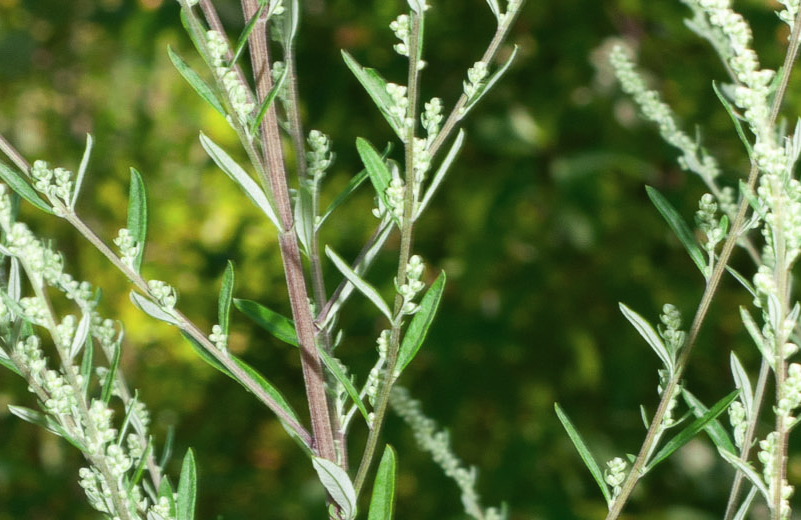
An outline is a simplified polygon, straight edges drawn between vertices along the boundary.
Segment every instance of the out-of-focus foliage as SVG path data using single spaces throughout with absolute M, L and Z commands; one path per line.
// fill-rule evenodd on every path
M 679 306 L 688 322 L 703 289 L 700 276 L 646 197 L 643 184 L 657 186 L 689 219 L 703 188 L 675 165 L 673 153 L 620 95 L 604 59 L 610 37 L 624 35 L 640 48 L 639 60 L 691 131 L 701 123 L 705 144 L 724 161 L 733 186 L 747 161 L 711 88 L 711 80 L 725 78 L 711 51 L 682 25 L 682 3 L 635 0 L 538 2 L 528 1 L 511 37 L 521 48 L 519 61 L 467 124 L 468 142 L 454 172 L 417 230 L 417 248 L 435 272 L 446 269 L 449 284 L 428 342 L 402 380 L 433 418 L 450 429 L 457 453 L 481 469 L 480 485 L 486 505 L 508 501 L 513 518 L 601 518 L 606 506 L 554 415 L 553 402 L 558 399 L 600 457 L 636 451 L 644 434 L 638 407 L 656 406 L 657 361 L 618 311 L 618 300 L 653 320 L 666 300 Z M 0 0 L 0 131 L 28 157 L 75 169 L 88 131 L 96 137 L 95 153 L 78 209 L 107 241 L 125 221 L 128 167 L 135 166 L 147 181 L 153 222 L 144 269 L 148 277 L 168 280 L 180 290 L 179 307 L 208 330 L 216 316 L 216 291 L 228 257 L 237 263 L 237 297 L 257 299 L 276 309 L 288 309 L 273 229 L 204 155 L 196 137 L 201 129 L 222 145 L 232 145 L 235 137 L 218 115 L 197 98 L 168 61 L 167 44 L 198 65 L 179 23 L 177 3 L 165 0 Z M 176 332 L 145 317 L 128 303 L 126 282 L 67 227 L 27 207 L 22 215 L 67 253 L 70 270 L 104 288 L 104 312 L 128 323 L 124 369 L 152 410 L 160 443 L 169 427 L 176 428 L 176 454 L 195 447 L 199 469 L 200 519 L 321 518 L 323 499 L 311 466 L 270 414 L 232 382 L 200 363 Z M 306 124 L 332 136 L 338 157 L 325 194 L 331 198 L 360 167 L 354 145 L 357 135 L 382 144 L 392 134 L 341 60 L 339 48 L 401 83 L 405 64 L 394 54 L 388 25 L 405 2 L 307 0 L 298 44 L 300 85 Z M 69 445 L 9 415 L 5 405 L 30 399 L 15 376 L 0 374 L 0 519 L 93 519 L 77 484 L 78 455 Z M 715 460 L 711 446 L 700 438 L 645 480 L 629 506 L 630 518 L 718 518 L 729 483 L 729 470 Z M 431 1 L 423 97 L 442 96 L 446 104 L 455 102 L 465 70 L 478 58 L 493 29 L 492 17 L 483 0 Z M 742 298 L 734 283 L 726 283 L 720 293 L 687 374 L 688 388 L 709 402 L 729 391 L 728 352 L 734 348 L 751 367 L 759 360 L 744 339 L 735 309 Z M 458 491 L 414 446 L 410 433 L 393 417 L 386 434 L 399 453 L 398 518 L 459 518 Z M 303 410 L 297 351 L 266 337 L 235 313 L 229 346 L 263 371 Z M 328 223 L 323 238 L 352 258 L 375 224 L 366 189 Z M 380 321 L 356 298 L 344 312 L 342 358 L 365 371 Z M 767 67 L 777 67 L 786 35 L 761 1 L 738 2 L 750 17 Z M 231 35 L 242 26 L 238 2 L 216 2 Z M 378 264 L 371 279 L 391 281 L 393 256 L 388 253 Z M 801 461 L 790 461 L 791 484 L 801 480 Z M 361 438 L 355 434 L 351 451 L 359 454 Z M 330 269 L 329 290 L 339 274 Z

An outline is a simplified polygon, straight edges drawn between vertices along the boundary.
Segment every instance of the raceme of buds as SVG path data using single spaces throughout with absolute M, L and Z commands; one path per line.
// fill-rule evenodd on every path
M 480 61 L 478 61 L 469 69 L 467 75 L 468 79 L 463 83 L 464 93 L 467 97 L 469 99 L 475 96 L 482 84 L 488 73 L 487 63 Z

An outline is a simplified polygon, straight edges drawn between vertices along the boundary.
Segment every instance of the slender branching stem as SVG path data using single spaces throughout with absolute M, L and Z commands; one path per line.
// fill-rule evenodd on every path
M 682 377 L 694 345 L 733 250 L 742 232 L 748 207 L 748 200 L 743 196 L 739 204 L 737 213 L 713 271 L 707 283 L 676 365 L 676 369 L 666 386 L 643 443 L 629 473 L 621 487 L 621 492 L 613 503 L 606 518 L 610 520 L 618 518 L 638 481 L 643 475 L 643 471 L 657 439 L 660 428 L 670 402 Z M 785 94 L 791 70 L 798 52 L 799 30 L 801 26 L 801 10 L 796 18 L 782 69 L 782 76 L 771 105 L 770 124 L 774 125 Z M 748 190 L 754 190 L 759 172 L 756 164 L 752 163 L 747 182 Z

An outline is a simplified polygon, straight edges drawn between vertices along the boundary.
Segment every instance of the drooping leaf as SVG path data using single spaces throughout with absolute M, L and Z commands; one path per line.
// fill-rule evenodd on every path
M 129 195 L 127 222 L 127 227 L 132 237 L 138 243 L 138 251 L 133 263 L 134 270 L 139 273 L 145 250 L 147 231 L 147 202 L 144 182 L 139 172 L 135 169 L 131 167 L 130 171 L 131 175 Z
M 735 446 L 726 430 L 716 418 L 707 424 L 704 429 L 710 438 L 717 447 L 728 451 L 735 454 L 737 451 Z M 691 393 L 685 389 L 681 389 L 685 401 L 696 417 L 702 417 L 709 412 L 709 409 Z
M 261 327 L 280 340 L 296 347 L 298 346 L 298 342 L 297 335 L 293 321 L 252 300 L 233 298 L 234 306 Z
M 65 429 L 49 416 L 26 407 L 12 405 L 8 405 L 9 411 L 14 415 L 25 421 L 40 427 L 66 440 L 75 447 L 83 452 L 87 450 L 78 439 L 72 437 Z
M 404 335 L 399 351 L 396 366 L 396 373 L 400 374 L 416 355 L 423 343 L 435 316 L 443 294 L 446 276 L 443 270 L 421 300 L 419 310 L 413 317 Z
M 674 361 L 658 334 L 648 322 L 641 316 L 620 302 L 619 307 L 624 315 L 657 354 L 666 368 L 672 373 L 674 372 Z
M 147 298 L 132 290 L 129 295 L 132 302 L 135 306 L 150 316 L 161 321 L 174 325 L 179 325 L 179 321 L 175 317 L 164 310 L 158 305 Z
M 396 469 L 396 455 L 394 449 L 387 443 L 381 459 L 374 482 L 368 517 L 368 520 L 391 520 L 393 516 L 394 504 Z
M 234 161 L 226 152 L 205 135 L 201 133 L 200 140 L 203 147 L 216 164 L 239 186 L 256 206 L 264 212 L 267 217 L 271 220 L 278 230 L 282 229 L 278 215 L 272 203 L 264 192 L 239 164 Z
M 350 282 L 375 305 L 377 309 L 383 313 L 392 324 L 393 320 L 392 314 L 388 306 L 375 288 L 363 279 L 354 271 L 350 267 L 347 263 L 328 246 L 325 249 L 326 254 L 345 277 Z
M 655 454 L 647 464 L 644 472 L 650 471 L 658 464 L 692 439 L 712 421 L 725 411 L 728 407 L 738 396 L 739 390 L 732 392 L 712 406 L 707 413 L 696 419 L 670 440 Z
M 43 200 L 32 186 L 28 182 L 25 178 L 16 171 L 8 167 L 4 164 L 0 162 L 0 178 L 10 186 L 16 193 L 29 202 L 43 211 L 52 215 L 55 214 L 48 203 Z
M 196 92 L 203 99 L 219 113 L 223 118 L 227 115 L 222 104 L 217 97 L 214 92 L 187 63 L 176 53 L 168 46 L 168 54 L 172 62 L 178 71 Z
M 705 257 L 692 232 L 685 222 L 665 197 L 655 189 L 649 186 L 646 186 L 647 193 L 652 202 L 671 228 L 705 278 L 707 277 L 706 270 L 706 262 Z
M 518 51 L 518 47 L 516 44 L 509 56 L 503 64 L 483 82 L 476 92 L 465 105 L 458 117 L 462 120 L 466 115 L 492 88 L 502 77 L 511 65 L 516 57 Z
M 451 166 L 461 150 L 465 137 L 465 133 L 463 129 L 459 129 L 458 133 L 451 147 L 431 181 L 422 200 L 417 208 L 414 220 L 416 220 L 425 210 L 444 179 Z
M 580 435 L 568 417 L 557 403 L 554 404 L 556 413 L 563 426 L 589 471 L 601 489 L 602 493 L 608 504 L 612 504 L 612 497 L 607 485 L 605 482 L 603 473 Z
M 387 82 L 373 69 L 363 67 L 349 54 L 342 49 L 342 55 L 345 63 L 365 89 L 386 120 L 401 140 L 405 139 L 405 136 L 397 118 L 391 114 L 390 109 L 393 105 L 392 97 L 386 91 Z
M 228 334 L 229 326 L 230 307 L 231 305 L 235 279 L 234 268 L 233 263 L 229 260 L 223 275 L 220 293 L 218 300 L 218 323 L 222 330 L 223 334 Z
M 343 520 L 349 520 L 355 518 L 356 514 L 356 497 L 355 490 L 348 474 L 341 468 L 333 462 L 323 458 L 313 456 L 312 460 L 313 466 L 321 482 L 332 499 L 341 509 L 341 511 L 344 516 Z
M 176 520 L 194 520 L 197 489 L 197 482 L 196 465 L 193 450 L 189 448 L 184 458 L 178 486 Z
M 87 133 L 85 150 L 77 173 L 73 194 L 69 204 L 70 209 L 74 210 L 83 182 L 89 162 L 94 141 L 92 135 Z
M 369 414 L 357 390 L 348 376 L 343 370 L 338 361 L 322 348 L 318 347 L 318 354 L 325 365 L 334 376 L 343 386 L 351 399 L 362 414 L 366 422 L 370 424 Z
M 719 454 L 736 469 L 743 473 L 748 480 L 761 492 L 764 498 L 768 503 L 772 503 L 772 497 L 761 476 L 750 464 L 741 460 L 738 454 L 733 454 L 724 450 L 718 449 Z

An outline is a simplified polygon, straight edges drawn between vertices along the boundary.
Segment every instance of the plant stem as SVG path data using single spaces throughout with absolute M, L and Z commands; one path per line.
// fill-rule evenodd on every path
M 271 105 L 267 111 L 261 125 L 262 149 L 269 179 L 270 188 L 276 202 L 283 229 L 279 231 L 279 243 L 293 317 L 295 322 L 301 354 L 301 363 L 312 424 L 313 448 L 319 456 L 332 461 L 337 461 L 322 367 L 316 348 L 316 332 L 308 302 L 306 283 L 297 238 L 293 228 L 292 206 L 287 184 L 282 152 L 282 146 L 275 107 Z M 249 47 L 256 85 L 257 100 L 261 103 L 270 91 L 272 84 L 265 20 L 259 20 L 249 36 Z M 247 21 L 258 11 L 258 2 L 254 0 L 242 0 L 243 13 Z
M 748 206 L 748 200 L 743 196 L 729 234 L 724 244 L 716 265 L 708 281 L 676 365 L 676 370 L 666 386 L 639 453 L 629 473 L 621 487 L 621 492 L 612 505 L 606 519 L 611 520 L 618 518 L 636 484 L 643 475 L 641 473 L 647 463 L 647 459 L 657 438 L 657 434 L 671 399 L 682 376 L 692 350 L 732 252 L 742 230 Z M 770 124 L 774 126 L 788 84 L 790 73 L 798 51 L 799 31 L 801 27 L 801 10 L 795 21 L 783 67 L 783 74 L 771 105 Z M 749 190 L 754 189 L 759 173 L 756 163 L 752 163 L 747 182 Z

